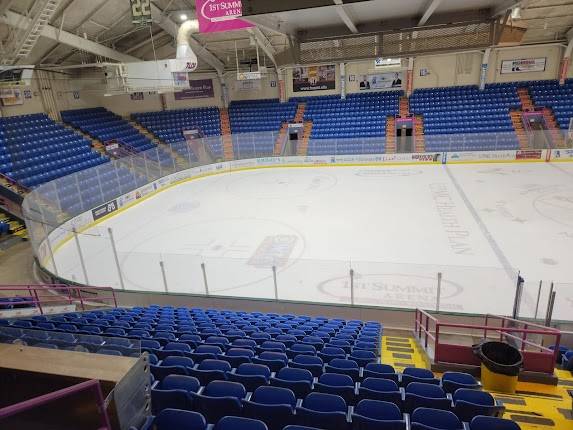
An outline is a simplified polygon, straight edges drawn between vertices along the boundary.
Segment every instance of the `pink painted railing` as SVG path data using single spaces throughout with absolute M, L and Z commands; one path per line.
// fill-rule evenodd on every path
M 63 398 L 69 397 L 84 391 L 92 391 L 95 395 L 98 413 L 100 417 L 101 427 L 97 430 L 111 430 L 112 428 L 105 404 L 105 401 L 99 380 L 89 380 L 84 382 L 40 396 L 12 405 L 0 409 L 0 421 L 17 414 L 19 414 Z M 0 428 L 2 428 L 1 423 Z
M 488 334 L 494 333 L 499 334 L 499 341 L 510 339 L 518 346 L 523 356 L 524 361 L 523 366 L 524 370 L 544 373 L 553 374 L 558 351 L 558 347 L 561 339 L 561 331 L 536 324 L 496 315 L 486 315 L 484 324 L 462 324 L 441 321 L 424 310 L 417 309 L 415 315 L 415 333 L 422 346 L 428 351 L 432 351 L 435 362 L 475 365 L 480 365 L 480 361 L 473 351 L 472 346 L 448 342 L 443 340 L 443 329 L 450 328 L 456 329 L 456 334 L 469 334 L 464 332 L 470 331 L 472 335 L 483 332 L 483 340 L 488 339 Z M 555 349 L 550 349 L 543 344 L 550 344 L 555 345 Z M 531 339 L 535 337 L 541 336 L 541 340 Z
M 103 306 L 110 306 L 117 307 L 117 301 L 114 290 L 109 287 L 84 287 L 62 284 L 43 284 L 38 285 L 0 285 L 0 304 L 8 304 L 21 307 L 37 307 L 42 315 L 46 306 L 67 305 L 79 304 L 82 311 L 86 309 L 86 305 L 100 304 Z M 2 298 L 10 298 L 10 301 L 3 301 Z

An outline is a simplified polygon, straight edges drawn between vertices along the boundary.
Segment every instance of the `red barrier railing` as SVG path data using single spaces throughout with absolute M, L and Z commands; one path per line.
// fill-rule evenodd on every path
M 4 285 L 0 286 L 0 304 L 5 305 L 11 305 L 17 307 L 37 307 L 41 314 L 44 314 L 44 307 L 49 306 L 79 304 L 82 311 L 86 310 L 86 305 L 97 305 L 118 307 L 115 292 L 111 287 L 83 287 L 64 284 L 41 284 L 39 285 Z
M 464 324 L 441 321 L 424 310 L 417 309 L 415 315 L 415 333 L 422 346 L 432 355 L 435 362 L 462 364 L 480 366 L 479 358 L 474 354 L 472 346 L 450 341 L 444 341 L 444 329 L 449 328 L 476 333 L 483 333 L 482 339 L 492 339 L 491 333 L 495 333 L 495 340 L 499 336 L 499 341 L 510 341 L 520 349 L 524 359 L 524 370 L 553 374 L 555 362 L 557 357 L 561 334 L 559 330 L 502 316 L 486 315 L 484 324 Z M 555 345 L 554 350 L 544 346 L 547 337 L 550 344 Z M 463 334 L 468 334 L 456 332 L 454 337 Z
M 14 415 L 21 413 L 66 397 L 69 397 L 83 391 L 92 391 L 96 397 L 97 409 L 100 418 L 101 426 L 98 430 L 110 430 L 112 429 L 109 417 L 107 412 L 104 397 L 99 380 L 89 380 L 84 382 L 40 396 L 12 405 L 0 409 L 0 421 Z

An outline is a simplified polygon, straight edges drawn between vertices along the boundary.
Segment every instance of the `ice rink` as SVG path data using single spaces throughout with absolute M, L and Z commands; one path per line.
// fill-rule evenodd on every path
M 527 281 L 521 316 L 533 316 L 540 279 L 544 281 L 539 310 L 544 314 L 550 281 L 556 281 L 557 299 L 554 318 L 573 319 L 573 163 L 514 164 L 277 168 L 229 173 L 194 180 L 163 191 L 110 218 L 78 236 L 90 284 L 122 288 L 107 228 L 113 231 L 123 283 L 126 289 L 204 294 L 203 262 L 209 294 L 284 299 L 336 303 L 351 303 L 350 268 L 354 270 L 354 300 L 356 304 L 435 309 L 438 271 L 443 274 L 440 309 L 445 311 L 511 314 L 517 269 Z M 74 239 L 55 252 L 58 275 L 83 282 L 85 278 Z M 272 266 L 276 267 L 277 291 L 275 291 Z

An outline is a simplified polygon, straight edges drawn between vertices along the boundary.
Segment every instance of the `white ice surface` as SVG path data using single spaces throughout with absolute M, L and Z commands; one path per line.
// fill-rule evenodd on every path
M 166 290 L 159 262 L 163 261 L 168 292 L 205 293 L 201 263 L 205 266 L 210 294 L 271 298 L 275 296 L 272 267 L 277 266 L 278 297 L 284 299 L 339 303 L 350 303 L 350 268 L 354 268 L 354 301 L 359 304 L 434 309 L 436 301 L 438 271 L 443 273 L 441 309 L 455 312 L 510 313 L 513 305 L 516 272 L 519 268 L 528 282 L 522 315 L 532 315 L 539 281 L 545 281 L 540 308 L 544 309 L 549 281 L 559 282 L 555 318 L 571 319 L 573 314 L 573 200 L 573 164 L 535 164 L 294 168 L 278 168 L 231 173 L 196 180 L 168 189 L 97 225 L 79 237 L 90 285 L 121 286 L 107 229 L 112 227 L 126 289 L 162 291 Z M 85 281 L 74 240 L 61 247 L 55 255 L 59 276 Z

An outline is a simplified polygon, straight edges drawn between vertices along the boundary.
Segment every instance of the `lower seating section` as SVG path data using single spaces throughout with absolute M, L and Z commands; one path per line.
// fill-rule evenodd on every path
M 127 145 L 137 151 L 144 151 L 155 147 L 154 143 L 147 137 L 142 134 L 128 122 L 112 112 L 109 111 L 102 107 L 93 108 L 63 111 L 61 114 L 63 121 L 75 127 L 88 134 L 94 138 L 104 142 L 115 140 Z
M 205 136 L 217 136 L 221 134 L 219 109 L 215 107 L 208 107 L 204 108 L 168 110 L 160 112 L 152 112 L 136 113 L 132 114 L 132 118 L 138 122 L 160 139 L 167 143 L 172 144 L 178 142 L 185 140 L 181 130 L 190 129 L 200 129 Z
M 311 139 L 353 138 L 376 137 L 384 137 L 386 132 L 386 116 L 398 114 L 399 97 L 403 95 L 402 91 L 388 91 L 363 94 L 349 94 L 345 100 L 341 100 L 339 96 L 315 97 L 308 97 L 305 113 L 305 119 L 314 121 Z
M 499 418 L 505 410 L 470 374 L 447 371 L 440 379 L 428 369 L 406 368 L 399 374 L 392 366 L 380 363 L 380 347 L 383 328 L 380 323 L 322 317 L 239 312 L 209 309 L 163 307 L 154 305 L 146 308 L 117 309 L 50 316 L 35 316 L 30 319 L 0 320 L 0 342 L 23 343 L 39 347 L 65 349 L 115 355 L 137 356 L 143 351 L 148 352 L 152 380 L 151 397 L 153 414 L 140 429 L 206 429 L 211 423 L 215 429 L 290 430 L 309 428 L 330 430 L 353 429 L 432 429 L 453 430 L 520 429 L 516 423 Z
M 232 135 L 233 143 L 234 155 L 236 159 L 263 156 L 272 156 L 274 150 L 276 135 L 269 132 L 264 132 L 260 133 L 245 133 Z
M 573 79 L 568 79 L 562 87 L 557 80 L 538 81 L 533 81 L 519 84 L 528 87 L 535 106 L 552 108 L 559 126 L 563 130 L 568 130 L 570 120 L 573 116 Z
M 110 163 L 99 168 L 96 176 L 89 170 L 76 173 L 78 177 L 70 181 L 65 178 L 61 179 L 51 188 L 42 191 L 43 196 L 50 199 L 50 201 L 57 202 L 62 209 L 70 214 L 77 214 L 92 209 L 96 206 L 113 199 L 148 183 L 147 179 L 126 168 L 117 166 Z M 79 194 L 80 199 L 76 198 Z
M 421 89 L 415 90 L 410 99 L 410 109 L 412 113 L 424 115 L 424 131 L 427 150 L 465 150 L 518 149 L 519 145 L 514 132 L 510 116 L 510 109 L 519 108 L 520 103 L 517 91 L 518 83 L 488 84 L 485 89 L 481 90 L 476 86 L 468 86 Z
M 402 94 L 401 90 L 363 94 L 350 94 L 344 101 L 335 96 L 307 98 L 305 114 L 305 119 L 313 122 L 311 137 L 308 148 L 308 155 L 337 154 L 384 153 L 385 147 L 386 119 L 388 115 L 394 115 L 398 113 L 399 98 Z
M 56 123 L 44 114 L 31 114 L 29 115 L 0 118 L 0 172 L 27 187 L 33 187 L 44 183 L 109 161 L 91 149 L 91 142 L 80 135 Z
M 278 99 L 267 99 L 265 100 L 259 100 L 237 101 L 231 102 L 229 109 L 229 115 L 232 133 L 245 133 L 267 131 L 274 131 L 278 132 L 281 127 L 282 122 L 293 120 L 297 109 L 297 103 L 293 102 L 279 103 Z

